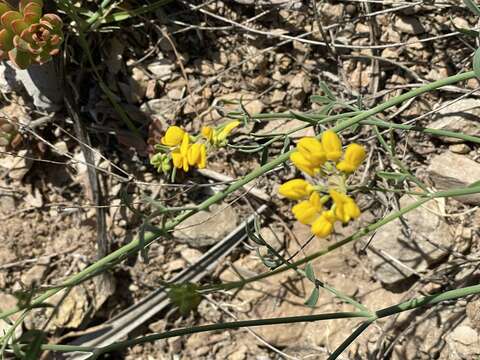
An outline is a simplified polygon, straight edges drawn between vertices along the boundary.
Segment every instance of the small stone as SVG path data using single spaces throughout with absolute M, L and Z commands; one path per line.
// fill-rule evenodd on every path
M 54 296 L 55 301 L 59 301 L 63 299 L 53 320 L 52 325 L 64 328 L 78 328 L 84 321 L 89 311 L 90 305 L 89 306 L 88 296 L 84 287 L 82 286 L 75 286 L 63 300 L 64 292 L 63 291 Z
M 272 94 L 270 100 L 270 104 L 273 105 L 277 105 L 282 104 L 286 96 L 286 92 L 278 89 L 275 89 Z
M 435 117 L 435 121 L 428 126 L 434 129 L 451 131 L 465 134 L 473 136 L 480 136 L 480 100 L 468 98 L 454 102 L 454 103 L 439 110 Z M 443 141 L 451 143 L 460 143 L 464 141 L 456 138 L 442 137 Z
M 174 354 L 178 354 L 181 352 L 182 348 L 182 338 L 180 337 L 174 337 L 172 338 L 168 338 L 167 342 L 168 342 L 170 352 Z
M 195 214 L 183 222 L 173 234 L 174 238 L 182 243 L 187 243 L 190 247 L 198 248 L 210 246 L 219 242 L 228 234 L 236 228 L 238 216 L 232 207 L 224 204 L 215 204 L 210 207 L 209 211 L 202 211 Z
M 166 59 L 162 59 L 151 63 L 147 66 L 148 71 L 152 73 L 157 79 L 163 81 L 167 81 L 171 78 L 173 70 L 174 70 L 175 66 L 170 60 Z
M 466 187 L 480 180 L 480 163 L 474 161 L 464 156 L 452 153 L 448 151 L 440 155 L 435 156 L 431 159 L 430 164 L 427 170 L 429 173 L 432 180 L 437 188 L 443 190 Z M 480 194 L 471 194 L 469 195 L 455 197 L 455 199 L 464 203 L 474 205 L 480 205 Z
M 175 101 L 181 100 L 183 96 L 183 90 L 178 88 L 177 88 L 170 90 L 167 94 L 167 96 L 171 99 Z
M 411 211 L 404 215 L 402 221 L 397 219 L 388 223 L 379 229 L 370 243 L 367 254 L 373 266 L 376 275 L 384 284 L 394 284 L 426 269 L 449 254 L 444 250 L 450 248 L 454 242 L 454 237 L 444 219 L 436 214 L 440 212 L 437 202 L 431 201 L 416 209 Z M 400 207 L 404 208 L 418 200 L 410 195 L 404 195 L 400 200 Z
M 177 259 L 167 263 L 165 269 L 166 272 L 175 272 L 181 270 L 185 268 L 186 263 L 184 259 Z
M 68 147 L 65 141 L 59 141 L 54 144 L 55 150 L 58 154 L 63 155 L 69 154 L 68 153 Z
M 8 176 L 12 179 L 17 180 L 21 180 L 28 172 L 33 164 L 32 155 L 31 150 L 27 149 L 23 149 L 17 152 L 18 156 L 13 156 L 8 154 L 4 154 L 2 159 L 0 157 L 0 167 L 6 168 L 8 171 Z
M 471 150 L 471 149 L 468 145 L 464 144 L 453 144 L 449 146 L 449 150 L 454 153 L 461 154 L 468 154 Z
M 182 257 L 187 263 L 192 264 L 196 262 L 202 257 L 203 253 L 198 250 L 189 248 L 183 249 L 180 253 Z
M 397 18 L 394 24 L 394 27 L 399 31 L 406 34 L 416 35 L 421 34 L 425 32 L 425 28 L 424 27 L 418 18 L 414 17 L 410 17 L 404 16 L 406 17 L 397 17 Z
M 480 344 L 479 337 L 476 331 L 469 326 L 464 323 L 469 321 L 464 321 L 463 323 L 455 327 L 451 333 L 446 336 L 446 340 L 447 344 L 444 351 L 448 351 L 449 354 L 456 354 L 456 357 L 450 357 L 447 359 L 472 359 L 477 358 L 480 354 Z
M 33 285 L 40 285 L 43 279 L 48 268 L 47 266 L 38 264 L 29 269 L 25 274 L 22 275 L 21 280 L 23 284 L 27 287 L 31 287 Z

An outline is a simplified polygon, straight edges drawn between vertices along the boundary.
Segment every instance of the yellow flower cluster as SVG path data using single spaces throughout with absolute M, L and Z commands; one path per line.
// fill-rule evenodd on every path
M 343 153 L 341 140 L 335 132 L 329 130 L 322 133 L 320 140 L 313 137 L 306 137 L 299 140 L 295 151 L 291 154 L 290 159 L 297 168 L 312 177 L 320 174 L 320 180 L 324 180 L 322 184 L 312 184 L 303 179 L 294 179 L 282 184 L 279 190 L 280 194 L 292 200 L 301 200 L 291 209 L 297 220 L 303 224 L 310 225 L 312 233 L 319 237 L 326 237 L 333 232 L 335 222 L 340 221 L 345 224 L 360 216 L 360 209 L 352 198 L 346 194 L 346 178 L 359 167 L 365 158 L 366 154 L 364 147 L 356 143 L 349 144 Z M 330 203 L 330 209 L 325 208 Z
M 153 155 L 150 159 L 150 163 L 160 171 L 167 173 L 171 170 L 172 166 L 177 169 L 181 169 L 187 173 L 191 167 L 196 167 L 201 169 L 206 167 L 207 158 L 207 154 L 210 149 L 223 146 L 227 144 L 227 138 L 231 133 L 240 123 L 239 121 L 233 121 L 217 128 L 203 127 L 201 131 L 201 135 L 193 136 L 178 126 L 170 126 L 165 133 L 160 142 L 156 147 L 159 152 Z

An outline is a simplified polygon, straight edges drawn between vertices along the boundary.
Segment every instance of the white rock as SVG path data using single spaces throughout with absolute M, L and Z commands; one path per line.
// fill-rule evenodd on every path
M 424 271 L 431 265 L 448 255 L 443 249 L 452 247 L 454 239 L 448 225 L 443 218 L 437 215 L 440 211 L 437 203 L 431 201 L 403 216 L 403 221 L 397 219 L 388 223 L 379 229 L 370 243 L 367 254 L 373 266 L 374 272 L 381 281 L 387 284 L 393 284 L 409 277 L 417 272 Z M 400 207 L 404 208 L 418 200 L 409 195 L 404 195 L 400 200 Z
M 474 161 L 462 155 L 454 154 L 448 151 L 432 158 L 429 167 L 427 169 L 433 182 L 438 189 L 446 190 L 454 188 L 460 188 L 468 186 L 480 180 L 480 163 Z M 472 194 L 454 198 L 457 200 L 467 204 L 478 205 L 480 204 L 480 194 Z
M 237 224 L 237 215 L 235 211 L 232 207 L 223 203 L 217 204 L 211 206 L 209 211 L 201 211 L 190 217 L 180 224 L 173 234 L 174 238 L 180 242 L 185 243 L 194 248 L 210 246 L 220 241 L 229 233 L 234 230 Z
M 456 102 L 438 111 L 434 122 L 428 125 L 430 128 L 457 132 L 461 132 L 468 135 L 476 136 L 480 136 L 480 100 L 467 98 Z M 460 143 L 464 141 L 462 139 L 443 137 L 442 139 L 447 142 L 454 143 Z

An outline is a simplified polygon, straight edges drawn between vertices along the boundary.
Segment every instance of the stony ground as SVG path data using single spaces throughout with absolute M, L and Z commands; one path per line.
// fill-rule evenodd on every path
M 91 35 L 102 77 L 140 129 L 144 140 L 135 139 L 103 96 L 98 84 L 85 74 L 79 75 L 73 60 L 64 71 L 73 83 L 83 79 L 78 102 L 81 118 L 95 151 L 103 155 L 95 160 L 105 198 L 98 208 L 70 114 L 61 108 L 52 119 L 24 134 L 22 145 L 0 152 L 0 303 L 3 308 L 15 305 L 14 291 L 26 292 L 54 284 L 94 262 L 100 251 L 96 243 L 98 231 L 105 231 L 110 251 L 124 245 L 136 234 L 150 208 L 143 199 L 144 194 L 174 206 L 195 204 L 225 187 L 222 181 L 241 177 L 262 163 L 261 154 L 243 154 L 228 148 L 211 158 L 210 172 L 178 178 L 174 187 L 148 164 L 148 152 L 168 125 L 177 124 L 196 132 L 202 125 L 223 123 L 225 113 L 239 108 L 229 100 L 242 100 L 248 113 L 295 111 L 308 111 L 315 107 L 308 97 L 321 93 L 321 82 L 326 82 L 340 100 L 370 107 L 421 84 L 469 69 L 478 40 L 465 33 L 479 22 L 459 1 L 426 1 L 394 3 L 346 1 L 237 1 L 180 1 L 124 25 Z M 75 288 L 60 304 L 58 313 L 48 322 L 51 311 L 42 308 L 26 319 L 23 330 L 45 327 L 51 341 L 67 343 L 141 299 L 194 262 L 264 203 L 270 206 L 261 229 L 263 237 L 286 256 L 295 259 L 314 252 L 413 201 L 411 196 L 371 190 L 358 198 L 363 211 L 361 222 L 337 230 L 331 240 L 310 240 L 309 229 L 295 222 L 289 210 L 291 204 L 275 196 L 279 181 L 293 177 L 294 169 L 280 168 L 255 182 L 256 190 L 267 197 L 234 194 L 207 214 L 197 214 L 172 235 L 151 245 L 148 264 L 140 257 L 131 257 L 103 277 Z M 432 202 L 380 229 L 374 236 L 343 247 L 314 263 L 316 276 L 372 308 L 382 308 L 415 296 L 478 283 L 480 202 L 479 196 Z M 130 359 L 324 359 L 354 330 L 357 323 L 348 319 L 334 321 L 197 334 L 135 347 L 112 357 Z M 470 298 L 388 318 L 372 327 L 343 354 L 348 359 L 471 359 L 480 355 L 480 299 Z M 204 296 L 196 313 L 184 317 L 168 306 L 134 331 L 135 336 L 172 328 L 223 321 L 328 312 L 350 309 L 323 292 L 314 310 L 303 305 L 311 290 L 307 281 L 288 271 L 240 290 Z M 440 139 L 414 133 L 386 132 L 384 136 L 396 142 L 397 158 L 432 189 L 465 186 L 480 179 L 480 151 L 478 145 L 449 138 Z M 480 135 L 480 103 L 477 79 L 418 98 L 381 115 L 391 121 Z M 246 241 L 215 266 L 200 282 L 230 281 L 267 271 L 251 241 Z M 1 83 L 3 114 L 28 125 L 44 117 L 19 83 L 8 78 L 5 65 Z M 371 130 L 360 128 L 343 136 L 368 145 L 368 164 L 358 175 L 359 182 L 371 187 L 392 185 L 375 175 L 378 171 L 395 169 Z M 281 133 L 303 124 L 297 120 L 252 123 L 231 138 L 234 145 L 256 140 L 250 134 Z M 284 145 L 276 143 L 268 149 L 269 159 L 277 155 Z M 292 139 L 314 133 L 309 128 L 293 134 Z M 136 180 L 127 184 L 119 179 L 128 175 Z M 105 226 L 98 228 L 99 216 L 105 216 Z M 79 55 L 69 48 L 71 58 Z

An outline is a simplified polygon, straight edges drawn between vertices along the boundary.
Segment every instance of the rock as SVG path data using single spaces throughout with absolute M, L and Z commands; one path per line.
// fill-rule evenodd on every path
M 432 158 L 429 167 L 427 169 L 433 182 L 438 189 L 447 190 L 447 189 L 467 187 L 471 184 L 480 180 L 480 163 L 474 161 L 464 156 L 451 153 L 448 151 Z M 464 203 L 474 205 L 480 205 L 480 194 L 471 194 L 469 195 L 455 197 L 455 199 Z
M 31 287 L 33 285 L 40 285 L 48 268 L 48 266 L 43 264 L 36 264 L 24 274 L 22 275 L 21 280 L 23 284 L 27 287 Z
M 469 302 L 466 307 L 466 313 L 469 320 L 472 326 L 476 331 L 480 331 L 480 300 L 476 299 Z
M 245 345 L 241 345 L 239 348 L 232 353 L 230 354 L 228 358 L 231 360 L 243 360 L 247 359 L 247 355 L 248 349 Z
M 430 202 L 404 215 L 402 221 L 397 219 L 388 223 L 379 229 L 370 243 L 367 253 L 376 275 L 383 283 L 391 285 L 407 278 L 417 272 L 423 271 L 449 254 L 442 249 L 451 247 L 454 242 L 454 238 L 447 223 L 438 214 L 440 209 L 435 201 Z M 418 199 L 405 194 L 400 200 L 400 207 L 403 208 L 413 203 Z
M 468 154 L 471 150 L 471 149 L 468 145 L 464 144 L 453 144 L 449 146 L 449 150 L 454 153 L 461 154 Z
M 241 111 L 240 99 L 243 105 L 243 106 L 248 113 L 252 115 L 263 112 L 264 106 L 263 102 L 259 99 L 259 95 L 255 93 L 241 92 L 235 92 L 215 99 L 213 102 L 221 106 L 222 112 L 226 113 L 236 111 Z M 215 122 L 223 118 L 223 115 L 217 110 L 213 110 L 203 116 L 203 120 Z
M 173 70 L 174 70 L 175 66 L 170 60 L 166 59 L 162 59 L 151 63 L 147 66 L 147 69 L 159 80 L 163 81 L 167 81 L 171 78 Z
M 5 93 L 17 92 L 21 90 L 22 86 L 20 82 L 16 77 L 15 69 L 7 63 L 2 63 L 4 64 L 0 64 L 0 92 Z
M 4 157 L 0 159 L 0 167 L 6 168 L 8 171 L 8 176 L 12 179 L 17 180 L 21 180 L 28 172 L 33 164 L 32 155 L 31 150 L 27 149 L 23 149 L 17 152 L 18 156 L 14 156 L 7 154 L 1 155 Z
M 220 241 L 229 233 L 234 230 L 237 224 L 238 216 L 234 209 L 230 206 L 223 203 L 217 204 L 211 206 L 209 211 L 202 211 L 195 214 L 183 222 L 179 226 L 173 233 L 174 238 L 180 242 L 185 243 L 194 248 L 204 247 L 213 245 Z
M 142 104 L 140 108 L 141 111 L 148 116 L 155 116 L 167 119 L 173 120 L 175 117 L 175 113 L 174 113 L 176 102 L 172 100 L 165 96 L 164 97 L 150 100 Z
M 452 360 L 472 359 L 477 358 L 480 354 L 480 344 L 479 337 L 476 331 L 470 327 L 468 321 L 464 321 L 453 329 L 451 333 L 446 336 L 446 345 L 439 359 Z
M 264 128 L 257 133 L 262 134 L 269 134 L 274 133 L 276 134 L 281 133 L 285 133 L 299 127 L 303 125 L 307 125 L 307 123 L 303 121 L 296 119 L 290 120 L 272 120 L 268 121 Z M 307 136 L 315 136 L 315 132 L 312 126 L 310 126 L 295 132 L 291 134 L 290 137 L 295 139 Z
M 28 94 L 32 97 L 34 105 L 39 109 L 45 111 L 56 111 L 62 108 L 63 104 L 63 94 L 61 80 L 58 74 L 53 61 L 51 61 L 41 65 L 33 64 L 28 69 L 22 70 L 16 69 L 17 78 L 22 82 Z
M 58 308 L 58 311 L 52 322 L 55 326 L 63 328 L 70 328 L 77 329 L 84 321 L 88 313 L 90 306 L 85 288 L 82 286 L 75 286 L 65 298 Z M 65 293 L 63 291 L 56 295 L 55 294 L 53 301 L 58 302 L 62 299 Z
M 416 35 L 421 34 L 425 32 L 425 28 L 417 17 L 397 17 L 394 24 L 394 28 L 403 33 L 407 34 Z
M 165 271 L 168 272 L 173 272 L 185 269 L 186 263 L 184 259 L 176 259 L 172 261 L 170 261 L 168 262 L 165 267 Z
M 180 253 L 182 257 L 187 263 L 192 264 L 196 262 L 202 257 L 203 253 L 198 250 L 189 248 L 188 248 L 181 250 L 181 253 Z
M 141 68 L 137 67 L 132 67 L 132 74 L 129 80 L 129 86 L 131 90 L 131 94 L 132 102 L 139 103 L 145 96 L 147 89 L 149 78 Z
M 436 120 L 427 127 L 435 129 L 459 132 L 473 136 L 480 136 L 480 100 L 467 98 L 458 101 L 438 111 L 435 118 Z M 453 143 L 460 143 L 464 141 L 456 138 L 442 137 L 442 141 Z

